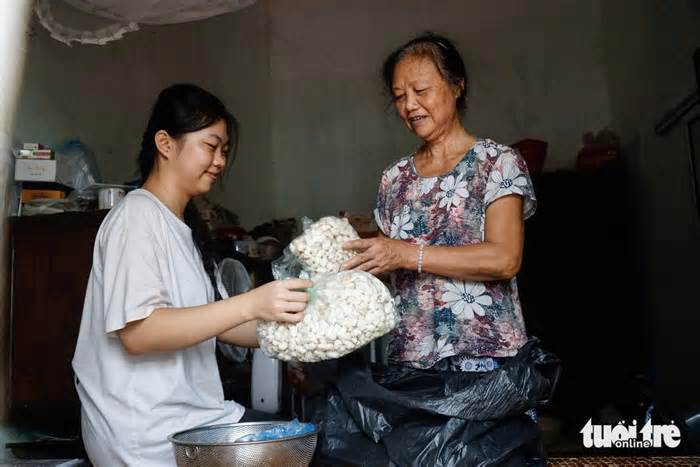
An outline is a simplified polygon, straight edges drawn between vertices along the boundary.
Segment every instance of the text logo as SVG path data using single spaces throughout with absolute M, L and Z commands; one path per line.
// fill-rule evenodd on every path
M 630 425 L 621 422 L 616 425 L 601 425 L 593 424 L 590 418 L 580 432 L 582 434 L 584 447 L 589 448 L 658 448 L 665 447 L 674 448 L 680 445 L 681 437 L 680 429 L 673 422 L 669 425 L 653 425 L 650 420 L 638 431 L 636 420 Z

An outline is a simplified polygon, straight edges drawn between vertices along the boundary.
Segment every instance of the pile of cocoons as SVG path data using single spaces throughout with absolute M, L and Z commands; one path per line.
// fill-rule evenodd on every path
M 302 362 L 317 362 L 341 357 L 363 346 L 392 330 L 398 323 L 398 317 L 393 299 L 388 289 L 379 279 L 364 271 L 340 271 L 340 265 L 355 253 L 341 249 L 344 242 L 360 238 L 346 218 L 324 217 L 308 227 L 305 232 L 290 244 L 290 250 L 302 264 L 314 283 L 310 300 L 304 312 L 304 318 L 298 323 L 287 323 L 258 321 L 257 334 L 261 349 L 269 356 L 283 361 Z

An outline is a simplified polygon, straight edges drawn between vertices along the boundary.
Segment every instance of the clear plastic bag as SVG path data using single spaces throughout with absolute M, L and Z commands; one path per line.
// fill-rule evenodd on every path
M 316 426 L 312 423 L 302 423 L 296 418 L 287 423 L 281 423 L 267 430 L 257 433 L 253 433 L 239 438 L 234 442 L 249 442 L 275 440 L 283 439 L 306 434 L 316 431 Z
M 271 322 L 259 322 L 257 328 L 258 342 L 266 355 L 285 361 L 316 362 L 340 357 L 358 349 L 392 330 L 398 322 L 398 315 L 391 293 L 381 281 L 367 272 L 359 271 L 339 271 L 341 262 L 353 255 L 341 249 L 344 242 L 359 237 L 346 219 L 325 217 L 314 223 L 308 218 L 302 218 L 304 230 L 272 265 L 273 275 L 277 280 L 292 278 L 310 278 L 315 284 L 308 290 L 311 295 L 302 322 L 294 324 Z M 305 260 L 301 260 L 292 252 L 304 250 Z M 319 261 L 313 254 L 324 255 L 332 261 Z M 306 234 L 314 238 L 303 238 Z
M 304 317 L 300 323 L 259 322 L 257 326 L 257 334 L 260 347 L 268 356 L 286 361 L 316 362 L 340 357 L 360 348 L 392 330 L 398 322 L 398 316 L 393 299 L 388 289 L 379 279 L 364 271 L 344 271 L 338 273 L 314 276 L 314 285 L 311 291 L 311 298 L 304 313 Z
M 308 273 L 304 272 L 302 264 L 291 252 L 287 246 L 283 251 L 282 255 L 271 263 L 271 267 L 273 276 L 276 280 L 282 280 L 292 278 L 308 278 Z
M 57 169 L 56 178 L 58 182 L 70 187 L 79 192 L 80 192 L 91 185 L 102 182 L 100 175 L 98 165 L 92 150 L 81 142 L 77 140 L 71 140 L 66 142 L 55 150 L 56 163 Z
M 303 266 L 296 256 L 291 252 L 289 246 L 288 246 L 283 249 L 282 255 L 271 263 L 271 268 L 274 279 L 281 280 L 292 278 L 307 278 L 309 277 L 308 273 L 303 273 Z M 302 235 L 313 222 L 314 221 L 310 218 L 305 216 L 301 218 L 302 228 Z
M 293 277 L 309 278 L 322 273 L 332 273 L 339 272 L 341 263 L 354 256 L 354 252 L 343 250 L 342 245 L 345 241 L 359 239 L 359 236 L 347 219 L 329 216 L 321 218 L 315 222 L 307 217 L 302 217 L 303 233 L 295 239 L 285 248 L 281 257 L 273 262 L 272 269 L 275 279 L 285 279 Z

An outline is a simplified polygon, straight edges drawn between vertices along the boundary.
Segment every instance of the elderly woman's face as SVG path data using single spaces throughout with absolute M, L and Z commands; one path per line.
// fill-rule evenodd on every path
M 410 56 L 401 60 L 395 67 L 392 88 L 397 111 L 409 130 L 424 140 L 430 140 L 447 130 L 457 116 L 456 99 L 460 90 L 443 79 L 434 63 L 430 58 L 417 56 Z

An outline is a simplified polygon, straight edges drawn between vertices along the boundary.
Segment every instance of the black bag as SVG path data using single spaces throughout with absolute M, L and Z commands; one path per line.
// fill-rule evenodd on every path
M 544 465 L 545 459 L 539 427 L 525 412 L 549 401 L 559 376 L 559 361 L 552 355 L 544 351 L 536 338 L 532 338 L 519 352 L 494 371 L 482 373 L 447 372 L 414 369 L 403 366 L 393 365 L 373 374 L 369 366 L 360 356 L 353 354 L 340 360 L 336 378 L 311 419 L 321 427 L 315 465 L 390 466 L 501 466 Z

